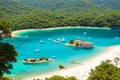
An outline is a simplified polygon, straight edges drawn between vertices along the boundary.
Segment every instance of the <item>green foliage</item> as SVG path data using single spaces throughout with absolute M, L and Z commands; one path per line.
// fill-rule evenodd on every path
M 43 28 L 67 26 L 84 26 L 101 27 L 120 27 L 120 11 L 116 11 L 105 8 L 103 6 L 97 5 L 87 0 L 75 0 L 77 1 L 71 0 L 34 0 L 36 1 L 30 0 L 0 0 L 0 19 L 4 20 L 10 23 L 11 28 L 14 30 L 22 29 L 39 28 Z M 31 7 L 32 6 L 42 8 L 42 10 Z M 47 10 L 51 10 L 52 11 L 47 11 Z M 30 6 L 25 6 L 28 5 Z
M 120 58 L 118 57 L 117 56 L 114 60 L 114 61 L 117 68 L 118 63 L 120 62 Z
M 70 10 L 77 12 L 84 12 L 93 10 L 97 11 L 102 10 L 108 10 L 103 7 L 95 4 L 94 4 L 88 0 L 34 0 L 36 1 L 30 0 L 16 0 L 18 1 L 23 4 L 24 4 L 34 7 L 39 8 L 44 10 L 57 11 L 61 11 L 61 9 L 63 13 L 63 11 L 67 12 L 65 11 L 66 9 L 68 13 L 69 11 L 70 13 Z
M 14 30 L 19 29 L 37 28 L 47 28 L 51 27 L 72 26 L 85 26 L 100 27 L 120 27 L 120 22 L 119 24 L 120 20 L 119 21 L 120 17 L 120 12 L 113 12 L 105 14 L 97 14 L 95 15 L 91 13 L 82 14 L 78 15 L 70 16 L 66 16 L 62 14 L 55 14 L 51 12 L 48 11 L 44 12 L 36 11 L 36 12 L 28 14 L 22 15 L 13 19 L 12 22 L 13 23 L 15 23 L 11 25 Z
M 73 44 L 74 42 L 74 40 L 70 40 L 69 44 Z
M 74 77 L 66 77 L 55 75 L 49 78 L 44 79 L 46 80 L 78 80 Z
M 8 34 L 12 32 L 11 31 L 9 24 L 4 21 L 0 21 L 0 30 L 2 30 L 4 34 Z
M 76 42 L 75 45 L 77 48 L 79 46 L 79 42 Z
M 10 73 L 10 71 L 9 70 L 13 68 L 11 62 L 16 62 L 17 60 L 16 61 L 17 52 L 15 50 L 14 46 L 9 44 L 10 43 L 4 43 L 0 42 L 0 76 L 3 76 L 4 73 Z
M 1 75 L 0 80 L 11 80 L 11 79 L 7 77 L 2 76 Z
M 105 61 L 102 61 L 100 65 L 95 67 L 95 69 L 91 69 L 90 76 L 89 75 L 88 80 L 119 80 L 120 78 L 120 74 L 119 76 L 120 72 L 120 68 L 115 67 L 112 63 L 111 65 L 111 61 L 109 60 Z
M 22 14 L 30 12 L 31 9 L 32 11 L 32 8 L 25 5 L 21 4 L 16 1 L 12 0 L 0 0 L 0 12 L 2 12 L 9 15 L 15 16 L 17 14 Z
M 75 0 L 77 1 L 69 0 L 71 1 L 66 0 L 62 1 L 64 0 L 57 1 L 59 0 L 51 0 L 51 2 L 47 0 L 37 0 L 33 2 L 32 0 L 22 1 L 24 0 L 19 0 L 21 2 L 21 3 L 16 2 L 19 1 L 17 0 L 1 0 L 0 9 L 2 18 L 8 19 L 11 24 L 11 25 L 14 30 L 19 29 L 36 28 L 44 28 L 64 26 L 96 26 L 100 27 L 107 26 L 114 26 L 119 27 L 120 25 L 119 17 L 120 12 L 112 12 L 111 10 L 103 8 L 102 7 L 97 5 L 93 5 L 93 3 L 89 2 L 90 1 L 80 0 Z M 38 6 L 40 7 L 44 9 L 45 9 L 49 8 L 57 10 L 56 12 L 46 11 L 44 10 L 34 9 L 23 4 L 32 5 Z M 52 4 L 54 4 L 52 8 L 50 5 Z M 56 4 L 59 4 L 58 8 L 57 6 L 56 8 Z M 14 16 L 8 16 L 10 15 L 16 15 Z M 100 14 L 102 13 L 107 13 L 105 14 Z M 36 4 L 41 3 L 38 5 Z M 47 5 L 49 6 L 44 6 Z M 61 6 L 60 4 L 61 2 Z M 47 9 L 49 10 L 51 9 Z
M 47 60 L 48 62 L 49 58 L 42 57 L 38 59 L 41 60 Z
M 63 65 L 59 65 L 59 69 L 64 69 L 65 67 Z

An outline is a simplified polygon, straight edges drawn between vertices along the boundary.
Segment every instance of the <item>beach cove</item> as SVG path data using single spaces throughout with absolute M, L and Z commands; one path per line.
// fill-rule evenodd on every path
M 15 46 L 19 53 L 18 58 L 18 62 L 14 64 L 14 68 L 12 71 L 12 75 L 10 76 L 15 76 L 22 77 L 23 80 L 32 80 L 32 78 L 39 78 L 49 77 L 53 75 L 57 75 L 70 76 L 77 76 L 77 78 L 81 80 L 85 80 L 88 75 L 90 69 L 98 65 L 101 61 L 102 60 L 113 57 L 114 54 L 116 50 L 119 50 L 119 46 L 115 46 L 120 44 L 119 42 L 120 42 L 119 36 L 120 30 L 115 30 L 100 28 L 82 28 L 76 27 L 78 28 L 62 28 L 41 30 L 29 29 L 31 30 L 17 31 L 13 32 L 13 34 L 14 38 L 7 39 L 3 40 L 12 44 L 15 45 Z M 95 47 L 94 49 L 87 50 L 64 46 L 65 43 L 72 39 L 77 39 L 89 41 L 94 43 Z M 37 58 L 40 56 L 46 56 L 51 58 L 56 55 L 56 59 L 55 60 L 54 58 L 52 62 L 47 64 L 31 65 L 24 65 L 22 62 L 22 60 L 29 57 L 33 57 Z M 61 38 L 65 38 L 65 42 L 62 42 L 58 44 L 54 43 L 53 40 L 59 39 Z M 61 64 L 65 65 L 66 68 L 62 70 L 58 70 L 58 65 L 59 65 Z M 82 65 L 78 64 L 71 64 L 70 61 L 72 60 L 82 63 Z M 34 49 L 35 50 L 38 49 L 41 51 L 38 53 L 34 53 Z M 45 41 L 42 43 L 40 43 L 40 41 Z M 91 64 L 93 64 L 94 65 L 89 65 Z M 31 70 L 29 69 L 30 67 L 31 69 Z M 24 45 L 24 49 L 23 47 Z M 28 77 L 29 75 L 29 79 Z

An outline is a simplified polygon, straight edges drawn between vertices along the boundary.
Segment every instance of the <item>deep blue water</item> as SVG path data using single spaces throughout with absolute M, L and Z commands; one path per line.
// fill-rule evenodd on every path
M 86 60 L 88 60 L 91 58 L 95 57 L 95 56 L 100 54 L 108 48 L 108 47 L 120 44 L 120 29 L 112 29 L 114 30 L 108 29 L 90 28 L 71 28 L 65 29 L 67 28 L 61 28 L 63 29 L 47 30 L 34 30 L 23 32 L 20 33 L 15 36 L 19 36 L 15 38 L 8 38 L 3 40 L 3 42 L 8 42 L 14 45 L 19 54 L 17 58 L 18 60 L 18 62 L 14 63 L 13 64 L 14 69 L 11 70 L 12 74 L 9 76 L 23 77 L 27 77 L 36 75 L 52 71 L 57 70 L 59 65 L 61 64 L 65 66 L 65 67 L 74 66 L 77 64 L 71 64 L 70 61 L 73 60 L 81 63 Z M 83 49 L 71 47 L 67 47 L 63 45 L 72 39 L 73 40 L 77 39 L 89 41 L 93 43 L 94 43 L 95 48 L 91 49 Z M 46 57 L 51 58 L 54 56 L 56 56 L 56 58 L 51 60 L 53 61 L 49 63 L 40 64 L 36 64 L 30 65 L 32 64 L 23 64 L 23 62 L 22 62 L 24 59 L 32 57 L 36 58 L 43 57 L 43 56 Z M 52 41 L 53 40 L 55 40 L 59 38 L 63 38 L 63 37 L 65 38 L 65 42 L 60 42 L 62 43 L 57 44 Z M 38 49 L 41 51 L 38 53 L 33 52 L 37 49 Z M 40 43 L 41 40 L 45 42 L 44 43 Z M 53 39 L 51 40 L 47 40 L 50 38 Z M 25 46 L 25 48 L 21 47 L 24 46 Z

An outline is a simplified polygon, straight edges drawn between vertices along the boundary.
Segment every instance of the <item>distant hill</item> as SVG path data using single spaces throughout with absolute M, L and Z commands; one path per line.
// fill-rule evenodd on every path
M 0 0 L 0 15 L 1 17 L 5 17 L 6 15 L 10 15 L 23 14 L 27 13 L 32 10 L 32 8 L 25 5 L 12 0 Z
M 14 30 L 23 29 L 40 28 L 56 27 L 67 26 L 87 26 L 110 27 L 119 27 L 120 25 L 120 15 L 119 17 L 120 11 L 118 10 L 114 10 L 109 8 L 105 8 L 107 7 L 89 0 L 0 0 L 0 20 L 3 20 L 10 23 L 10 27 Z
M 17 1 L 23 4 L 24 4 L 34 7 L 39 8 L 45 10 L 58 11 L 63 10 L 61 11 L 65 10 L 63 11 L 68 10 L 69 12 L 70 9 L 74 11 L 74 8 L 76 11 L 76 9 L 80 12 L 92 11 L 90 10 L 94 11 L 93 10 L 97 11 L 95 10 L 99 11 L 104 9 L 105 12 L 107 9 L 99 5 L 97 5 L 93 3 L 88 0 L 15 0 Z
M 98 4 L 105 7 L 116 10 L 120 10 L 120 0 L 89 0 L 92 2 L 96 4 Z

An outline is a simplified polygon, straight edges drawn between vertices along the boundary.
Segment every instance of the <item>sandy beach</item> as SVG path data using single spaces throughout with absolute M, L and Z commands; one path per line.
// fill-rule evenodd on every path
M 102 54 L 95 57 L 90 60 L 83 62 L 83 64 L 81 65 L 76 65 L 76 67 L 68 68 L 61 70 L 57 70 L 53 72 L 47 74 L 47 73 L 37 76 L 32 76 L 25 79 L 26 80 L 31 80 L 39 78 L 39 79 L 43 79 L 44 80 L 44 78 L 53 76 L 54 75 L 69 76 L 77 76 L 75 77 L 79 80 L 87 80 L 88 75 L 89 77 L 89 73 L 91 69 L 92 68 L 93 68 L 101 63 L 101 61 L 103 61 L 107 59 L 113 60 L 114 58 L 119 56 L 120 54 L 120 46 L 119 45 L 117 46 L 113 46 L 108 48 L 105 52 L 101 53 Z
M 80 27 L 82 26 L 73 27 L 67 26 L 69 27 L 59 27 L 51 28 L 47 28 L 35 29 L 28 29 L 18 30 L 12 31 L 12 37 L 19 37 L 15 35 L 21 32 L 23 32 L 35 30 L 50 30 L 63 29 L 76 28 L 83 28 L 96 29 L 97 28 L 98 30 L 98 28 L 99 27 L 93 27 L 95 28 L 91 27 Z M 109 28 L 99 28 L 99 29 L 111 29 Z
M 12 37 L 18 37 L 16 35 L 21 32 L 32 31 L 33 30 L 37 30 L 35 29 L 25 29 L 23 30 L 18 30 L 12 31 Z

